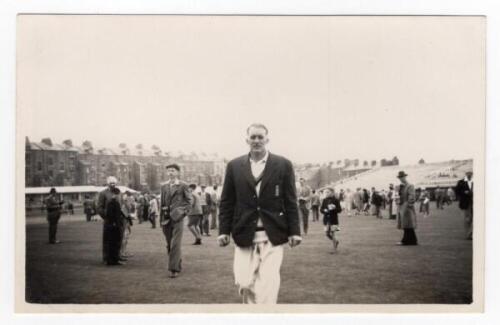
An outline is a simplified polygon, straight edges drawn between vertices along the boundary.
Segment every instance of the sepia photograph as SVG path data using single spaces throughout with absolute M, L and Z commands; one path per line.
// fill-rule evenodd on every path
M 486 55 L 486 18 L 482 16 L 327 16 L 223 15 L 76 15 L 22 14 L 17 16 L 16 83 L 16 256 L 16 309 L 22 312 L 61 311 L 134 312 L 121 307 L 139 305 L 147 312 L 269 312 L 396 311 L 477 312 L 483 310 L 484 290 Z

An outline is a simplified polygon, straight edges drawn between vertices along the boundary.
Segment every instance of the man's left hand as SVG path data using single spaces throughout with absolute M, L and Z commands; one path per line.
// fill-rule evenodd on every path
M 302 240 L 302 237 L 295 235 L 288 237 L 289 241 L 288 242 L 289 244 L 292 248 L 300 244 Z

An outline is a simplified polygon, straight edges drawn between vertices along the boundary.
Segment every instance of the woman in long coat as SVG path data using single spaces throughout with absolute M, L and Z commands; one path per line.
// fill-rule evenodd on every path
M 418 241 L 415 232 L 415 228 L 417 227 L 417 223 L 415 205 L 416 198 L 414 185 L 408 183 L 406 178 L 408 175 L 404 171 L 400 171 L 397 176 L 401 183 L 399 190 L 399 206 L 397 218 L 397 225 L 398 229 L 403 229 L 404 232 L 402 240 L 397 245 L 418 245 Z

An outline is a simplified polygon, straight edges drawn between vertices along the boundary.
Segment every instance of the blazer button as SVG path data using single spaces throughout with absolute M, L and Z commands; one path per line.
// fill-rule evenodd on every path
M 260 211 L 260 207 L 257 207 L 257 210 Z

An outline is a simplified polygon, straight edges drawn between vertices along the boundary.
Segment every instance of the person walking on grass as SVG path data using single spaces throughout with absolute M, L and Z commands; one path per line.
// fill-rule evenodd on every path
M 195 238 L 193 245 L 202 245 L 202 236 L 199 230 L 198 226 L 200 222 L 203 217 L 203 213 L 202 208 L 200 202 L 200 196 L 195 192 L 197 185 L 195 184 L 189 184 L 189 190 L 193 198 L 193 200 L 190 211 L 188 217 L 188 228 L 191 232 Z
M 333 252 L 331 252 L 336 254 L 339 243 L 339 241 L 336 236 L 336 232 L 340 231 L 338 214 L 342 211 L 341 205 L 339 200 L 335 197 L 335 193 L 333 188 L 329 188 L 324 189 L 325 193 L 325 197 L 322 203 L 320 210 L 324 217 L 325 232 L 327 237 L 332 240 L 333 246 Z
M 284 244 L 288 242 L 291 247 L 297 246 L 301 242 L 295 183 L 295 175 L 292 163 L 286 158 L 271 153 L 265 148 L 269 141 L 267 128 L 261 124 L 252 124 L 247 129 L 246 141 L 250 148 L 250 152 L 229 162 L 226 169 L 225 178 L 220 203 L 219 215 L 220 224 L 218 241 L 220 246 L 225 246 L 229 244 L 231 234 L 235 243 L 234 264 L 234 272 L 235 280 L 244 303 L 253 304 L 273 304 L 277 303 L 280 281 L 280 271 L 284 250 Z
M 320 198 L 319 194 L 315 191 L 317 190 L 312 190 L 311 202 L 311 206 L 312 216 L 313 216 L 312 221 L 315 222 L 319 220 L 319 214 Z
M 183 221 L 185 216 L 189 214 L 193 199 L 187 184 L 179 179 L 180 169 L 179 165 L 175 164 L 171 164 L 166 166 L 167 175 L 169 179 L 161 188 L 161 207 L 160 222 L 166 241 L 169 277 L 174 278 L 178 277 L 182 268 L 181 245 L 183 230 Z

